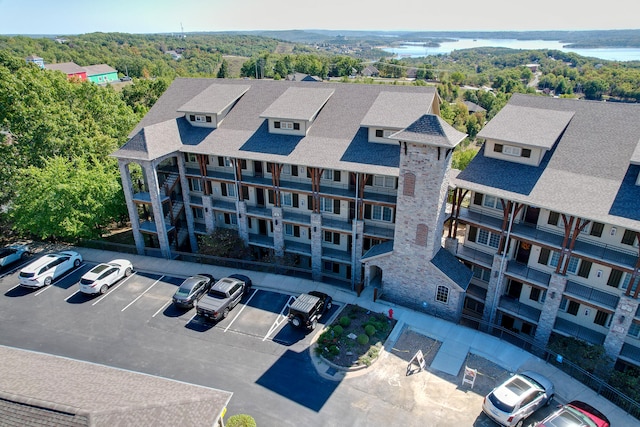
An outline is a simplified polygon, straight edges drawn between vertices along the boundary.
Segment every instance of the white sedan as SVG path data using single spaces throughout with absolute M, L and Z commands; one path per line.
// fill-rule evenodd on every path
M 123 259 L 116 259 L 106 263 L 99 264 L 83 275 L 80 281 L 80 292 L 87 294 L 104 294 L 114 284 L 123 278 L 131 275 L 133 271 L 133 265 L 129 260 Z
M 72 251 L 60 251 L 62 252 L 45 255 L 33 261 L 20 270 L 19 277 L 19 284 L 24 287 L 31 288 L 38 288 L 51 285 L 52 281 L 72 269 L 79 267 L 82 262 L 82 257 L 79 253 Z
M 0 267 L 6 266 L 10 264 L 26 258 L 30 254 L 28 245 L 14 244 L 0 249 Z

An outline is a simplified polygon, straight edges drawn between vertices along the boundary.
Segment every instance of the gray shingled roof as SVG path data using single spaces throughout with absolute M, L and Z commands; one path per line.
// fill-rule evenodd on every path
M 56 356 L 0 346 L 0 418 L 3 425 L 108 426 L 120 425 L 191 426 L 213 425 L 229 402 L 233 393 L 215 389 Z
M 463 290 L 466 291 L 473 275 L 472 271 L 467 267 L 457 258 L 447 250 L 443 248 L 441 248 L 432 259 L 431 263 Z
M 290 87 L 263 112 L 259 117 L 268 118 L 280 118 L 296 120 L 304 120 L 309 121 L 313 119 L 320 109 L 324 106 L 327 101 L 334 93 L 333 89 L 320 86 L 312 87 Z
M 250 85 L 225 85 L 213 84 L 183 105 L 177 111 L 182 112 L 203 113 L 220 114 L 233 103 L 237 101 L 246 91 L 250 89 Z
M 406 141 L 428 145 L 449 148 L 453 148 L 457 145 L 467 136 L 465 133 L 458 131 L 437 115 L 430 114 L 424 115 L 411 124 L 403 130 L 390 135 L 390 139 L 401 141 Z
M 368 261 L 374 258 L 385 255 L 389 254 L 393 251 L 394 241 L 390 240 L 376 245 L 370 248 L 361 258 L 362 262 Z
M 73 62 L 66 62 L 64 63 L 46 64 L 45 69 L 60 71 L 66 74 L 73 74 L 86 73 L 85 68 L 81 67 Z
M 130 135 L 130 140 L 112 155 L 119 158 L 149 160 L 177 151 L 243 158 L 250 160 L 257 160 L 397 176 L 399 163 L 399 147 L 395 144 L 371 143 L 367 141 L 367 130 L 361 126 L 361 122 L 381 92 L 390 92 L 408 96 L 407 100 L 414 100 L 417 94 L 424 109 L 407 108 L 408 102 L 387 105 L 390 123 L 398 114 L 414 118 L 406 122 L 405 127 L 422 115 L 431 113 L 431 107 L 437 95 L 434 87 L 371 85 L 319 82 L 299 82 L 233 79 L 196 79 L 178 78 L 172 83 Z M 268 133 L 267 120 L 262 116 L 289 88 L 303 89 L 302 98 L 294 100 L 304 111 L 307 91 L 319 91 L 320 99 L 332 92 L 305 136 L 276 135 Z M 250 86 L 249 90 L 240 98 L 217 129 L 206 129 L 190 126 L 177 110 L 212 85 Z
M 511 142 L 527 146 L 550 149 L 567 126 L 573 116 L 574 111 L 565 111 L 549 110 L 541 108 L 525 107 L 512 104 L 507 104 L 478 134 L 479 138 L 493 139 L 504 142 Z
M 408 126 L 426 113 L 432 113 L 431 108 L 434 98 L 434 94 L 427 92 L 419 92 L 408 94 L 391 91 L 381 90 L 374 103 L 369 107 L 367 112 L 361 123 L 362 126 L 373 127 L 381 127 L 402 129 Z
M 83 67 L 87 74 L 87 76 L 90 76 L 103 74 L 118 73 L 116 72 L 118 71 L 106 64 L 98 64 L 96 65 L 92 65 Z
M 573 117 L 560 132 L 553 148 L 549 150 L 538 167 L 524 165 L 486 157 L 481 150 L 467 168 L 458 175 L 452 183 L 457 186 L 565 213 L 600 222 L 614 224 L 640 231 L 639 213 L 640 209 L 640 198 L 631 196 L 638 193 L 634 175 L 638 170 L 630 164 L 637 150 L 640 136 L 640 105 L 553 98 L 518 94 L 514 94 L 509 102 L 510 106 L 520 107 L 519 111 L 533 111 L 548 110 L 547 116 Z M 512 136 L 507 128 L 505 137 L 498 132 L 490 133 L 497 139 L 506 140 Z M 512 117 L 514 127 L 519 128 L 522 117 Z M 497 119 L 507 126 L 501 117 L 502 111 L 492 120 Z

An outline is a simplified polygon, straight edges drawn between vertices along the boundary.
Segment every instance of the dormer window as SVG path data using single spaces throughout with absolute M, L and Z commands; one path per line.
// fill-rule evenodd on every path
M 494 152 L 496 152 L 511 156 L 517 157 L 521 157 L 530 158 L 531 156 L 531 150 L 529 149 L 519 147 L 510 145 L 496 144 L 494 146 Z
M 282 129 L 287 130 L 299 130 L 300 128 L 300 124 L 295 122 L 283 121 L 274 121 L 274 128 Z
M 211 116 L 199 115 L 195 115 L 193 114 L 189 116 L 189 118 L 191 122 L 202 123 L 210 123 L 212 122 L 212 118 Z
M 377 138 L 387 138 L 392 134 L 395 132 L 390 130 L 376 129 L 376 131 L 375 133 Z

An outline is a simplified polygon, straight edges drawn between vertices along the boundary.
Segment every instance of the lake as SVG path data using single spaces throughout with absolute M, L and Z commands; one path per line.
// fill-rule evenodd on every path
M 483 47 L 503 47 L 505 48 L 530 50 L 548 49 L 557 50 L 565 52 L 572 52 L 585 57 L 592 57 L 605 60 L 624 61 L 632 61 L 636 60 L 640 61 L 640 48 L 600 48 L 586 49 L 566 48 L 560 41 L 532 40 L 498 39 L 466 39 L 462 38 L 456 41 L 443 42 L 437 47 L 426 47 L 421 43 L 405 43 L 401 46 L 390 48 L 381 48 L 387 52 L 394 53 L 398 58 L 407 57 L 422 57 L 431 55 L 448 54 L 455 50 Z

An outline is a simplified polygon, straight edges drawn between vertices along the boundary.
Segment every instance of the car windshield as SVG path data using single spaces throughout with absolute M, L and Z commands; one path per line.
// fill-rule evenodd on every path
M 180 296 L 184 296 L 188 295 L 190 291 L 186 288 L 181 287 L 176 291 L 176 295 Z
M 4 257 L 9 255 L 16 251 L 14 250 L 6 249 L 6 248 L 4 249 L 0 249 L 0 258 L 4 258 Z
M 565 410 L 567 409 L 561 411 L 558 415 L 554 417 L 550 420 L 545 422 L 544 425 L 546 427 L 566 427 L 585 426 L 594 427 L 597 425 L 590 420 L 588 424 L 584 423 L 587 421 L 584 416 L 580 416 L 579 414 L 575 413 L 571 410 Z
M 512 413 L 514 409 L 514 406 L 506 404 L 499 399 L 492 393 L 489 396 L 489 398 L 492 403 L 494 407 L 503 412 L 508 413 Z

